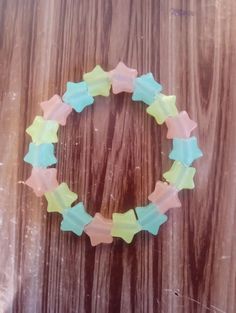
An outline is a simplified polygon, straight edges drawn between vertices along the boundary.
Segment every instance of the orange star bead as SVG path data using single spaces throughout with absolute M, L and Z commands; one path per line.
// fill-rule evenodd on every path
M 111 236 L 112 220 L 103 217 L 100 213 L 96 213 L 92 221 L 87 225 L 86 225 L 84 230 L 90 238 L 91 244 L 93 246 L 95 246 L 101 243 L 110 243 L 113 241 L 113 237 Z
M 52 191 L 54 189 L 58 186 L 58 182 L 56 177 L 57 175 L 57 170 L 54 168 L 32 168 L 31 176 L 25 181 L 25 184 L 32 188 L 37 196 L 41 196 L 46 192 Z
M 54 120 L 58 122 L 59 124 L 64 125 L 66 124 L 66 120 L 68 116 L 71 112 L 72 111 L 72 107 L 67 104 L 64 103 L 58 95 L 54 95 L 52 98 L 47 101 L 41 102 L 41 104 L 40 105 L 43 110 L 44 114 L 44 118 L 47 120 Z
M 168 129 L 167 136 L 168 139 L 179 138 L 189 138 L 191 133 L 197 126 L 196 122 L 190 119 L 188 114 L 186 111 L 182 111 L 176 116 L 172 117 L 168 117 L 165 121 Z
M 148 196 L 148 199 L 158 207 L 161 213 L 165 213 L 168 209 L 173 208 L 180 207 L 181 203 L 178 197 L 178 190 L 173 186 L 168 184 L 161 181 L 157 181 L 154 191 Z
M 114 94 L 117 94 L 123 92 L 127 92 L 132 93 L 134 88 L 134 81 L 137 76 L 137 70 L 127 67 L 123 62 L 119 62 L 115 69 L 109 72 L 109 76 L 111 80 L 112 84 L 112 90 Z

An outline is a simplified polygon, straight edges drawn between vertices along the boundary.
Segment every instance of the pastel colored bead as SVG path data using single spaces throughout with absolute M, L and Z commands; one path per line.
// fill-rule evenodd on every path
M 103 70 L 100 66 L 101 65 L 97 65 L 92 71 L 84 74 L 83 76 L 83 80 L 87 83 L 89 92 L 92 96 L 96 96 L 98 95 L 105 96 L 109 96 L 109 95 L 111 84 L 108 73 Z
M 49 120 L 45 120 L 44 118 L 40 116 L 36 116 L 32 124 L 26 129 L 26 133 L 27 133 L 31 136 L 33 143 L 37 144 L 50 143 L 54 143 L 58 142 L 57 133 L 59 125 L 56 121 Z
M 154 102 L 146 109 L 147 113 L 154 117 L 157 123 L 159 124 L 163 124 L 167 118 L 167 117 L 176 116 L 178 113 L 178 111 L 175 104 L 176 102 L 176 96 L 172 95 L 168 96 L 160 93 L 156 98 Z
M 152 104 L 155 100 L 157 95 L 161 92 L 162 88 L 162 86 L 154 80 L 152 73 L 148 73 L 148 74 L 143 75 L 135 79 L 134 86 L 134 91 L 132 96 L 132 100 L 137 101 L 142 101 L 148 105 Z
M 84 108 L 85 108 L 90 105 L 94 102 L 94 98 L 89 93 L 87 84 L 84 82 L 75 83 L 71 82 L 67 82 L 67 89 L 65 93 L 62 98 L 67 103 L 77 112 L 82 112 Z
M 191 132 L 197 127 L 197 125 L 194 121 L 190 119 L 188 114 L 186 111 L 182 111 L 176 116 L 172 117 L 168 117 L 165 121 L 168 129 L 167 136 L 168 139 L 179 138 L 186 138 L 190 137 Z
M 29 149 L 28 153 L 24 156 L 24 161 L 30 164 L 35 167 L 44 168 L 45 168 L 52 165 L 57 163 L 57 160 L 54 155 L 54 145 L 50 143 L 51 144 L 43 144 L 37 145 L 33 143 L 29 143 Z
M 161 213 L 165 213 L 167 211 L 172 208 L 176 208 L 181 207 L 181 203 L 178 196 L 178 190 L 173 186 L 161 181 L 157 181 L 154 191 L 148 196 L 148 198 L 152 203 L 156 205 Z
M 144 207 L 139 207 L 135 208 L 136 213 L 138 217 L 138 221 L 142 228 L 142 230 L 145 230 L 149 232 L 154 235 L 157 235 L 158 232 L 160 227 L 163 223 L 167 221 L 167 216 L 159 212 L 157 207 L 153 204 L 150 204 Z
M 57 178 L 56 179 L 57 171 L 55 168 L 46 168 L 48 169 L 42 168 L 32 168 L 31 176 L 25 181 L 25 184 L 32 188 L 37 196 L 39 197 L 43 196 L 44 193 L 54 190 L 58 185 Z
M 57 122 L 57 123 L 61 125 L 65 125 L 66 124 L 66 120 L 68 116 L 71 112 L 72 110 L 71 106 L 70 106 L 66 104 L 62 101 L 60 96 L 56 95 L 53 96 L 53 97 L 46 101 L 42 102 L 41 103 L 40 105 L 44 113 L 43 117 L 44 117 L 45 120 L 53 120 Z
M 86 234 L 90 237 L 91 245 L 95 246 L 101 243 L 110 243 L 114 240 L 111 234 L 112 224 L 112 220 L 110 219 L 104 218 L 100 213 L 96 213 L 92 221 L 87 225 L 86 225 L 84 230 Z
M 127 92 L 132 93 L 134 88 L 134 81 L 137 76 L 137 70 L 127 67 L 123 62 L 119 62 L 115 69 L 109 72 L 109 76 L 112 84 L 112 90 L 114 94 L 117 94 L 123 92 Z
M 85 226 L 91 222 L 93 218 L 87 213 L 82 202 L 81 202 L 76 205 L 70 208 L 66 208 L 62 213 L 63 217 L 63 219 L 61 223 L 61 230 L 64 231 L 70 231 L 74 233 L 79 236 L 83 233 Z
M 125 213 L 113 213 L 112 218 L 113 216 L 113 223 L 111 233 L 113 237 L 119 237 L 121 238 L 128 243 L 132 243 L 131 242 L 135 234 L 139 232 L 141 229 L 141 227 L 138 222 L 135 216 L 134 210 L 129 210 Z
M 47 211 L 50 212 L 55 212 L 62 213 L 66 208 L 70 207 L 73 202 L 78 198 L 77 194 L 71 191 L 66 183 L 61 183 L 58 187 L 51 191 L 45 193 L 45 196 L 48 202 Z
M 192 137 L 184 139 L 174 138 L 173 141 L 173 148 L 169 156 L 170 159 L 179 161 L 187 166 L 191 165 L 193 161 L 199 158 L 203 155 L 201 150 L 199 148 L 197 142 L 197 138 L 195 137 Z
M 163 174 L 163 177 L 170 183 L 175 186 L 178 190 L 187 189 L 193 189 L 194 187 L 194 183 L 193 178 L 195 174 L 196 170 L 196 169 L 192 167 L 188 167 L 184 165 L 180 162 L 179 161 L 175 161 L 169 171 Z
M 120 237 L 128 243 L 132 241 L 135 234 L 142 230 L 147 231 L 154 235 L 158 234 L 160 226 L 167 221 L 166 213 L 169 209 L 182 206 L 177 193 L 182 189 L 194 189 L 194 183 L 193 179 L 196 171 L 191 165 L 193 161 L 202 156 L 202 152 L 198 146 L 196 138 L 191 136 L 191 132 L 197 125 L 188 115 L 185 111 L 179 113 L 176 107 L 176 96 L 161 93 L 162 87 L 150 73 L 137 77 L 137 71 L 126 66 L 122 61 L 112 71 L 106 72 L 98 65 L 90 72 L 83 75 L 84 81 L 76 83 L 68 81 L 66 91 L 61 99 L 59 95 L 55 95 L 47 101 L 43 101 L 40 105 L 43 111 L 43 117 L 37 115 L 26 131 L 31 137 L 33 142 L 29 146 L 29 150 L 23 159 L 33 166 L 30 177 L 26 180 L 25 184 L 32 188 L 37 196 L 45 195 L 48 203 L 47 208 L 48 212 L 57 212 L 62 214 L 61 230 L 70 231 L 80 236 L 84 232 L 89 236 L 92 246 L 104 243 L 111 243 L 114 237 Z M 82 202 L 73 205 L 78 196 L 70 190 L 66 183 L 58 184 L 56 176 L 57 171 L 53 168 L 47 168 L 57 162 L 54 153 L 54 147 L 52 143 L 57 143 L 57 132 L 59 125 L 65 125 L 72 108 L 77 112 L 81 112 L 88 106 L 93 104 L 95 95 L 109 96 L 111 86 L 114 94 L 125 92 L 132 93 L 132 101 L 142 101 L 148 105 L 146 112 L 154 117 L 157 123 L 162 125 L 165 121 L 168 130 L 167 138 L 173 138 L 173 147 L 168 158 L 175 160 L 169 171 L 163 174 L 166 182 L 157 181 L 154 190 L 147 198 L 152 202 L 143 207 L 137 207 L 125 213 L 114 213 L 112 220 L 104 218 L 99 212 L 93 217 L 88 214 Z M 102 117 L 100 122 L 104 123 Z

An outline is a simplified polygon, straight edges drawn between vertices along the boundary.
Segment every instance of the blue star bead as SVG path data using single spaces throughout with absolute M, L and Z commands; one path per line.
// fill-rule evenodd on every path
M 94 98 L 89 94 L 87 84 L 84 82 L 75 83 L 71 82 L 67 82 L 67 89 L 65 93 L 62 98 L 64 102 L 72 106 L 76 111 L 76 112 L 80 112 L 86 107 L 90 105 L 94 102 Z
M 148 205 L 144 207 L 136 207 L 135 210 L 138 217 L 138 221 L 142 228 L 142 229 L 147 231 L 154 235 L 158 235 L 157 234 L 161 225 L 167 221 L 167 217 L 166 215 L 159 212 L 158 207 L 151 203 L 151 204 Z
M 162 86 L 154 80 L 152 73 L 148 73 L 148 74 L 143 75 L 135 79 L 134 86 L 134 91 L 132 96 L 132 100 L 137 101 L 142 101 L 149 105 L 153 103 L 155 100 L 156 95 L 162 91 Z
M 187 166 L 191 165 L 193 161 L 199 158 L 203 155 L 202 151 L 199 149 L 196 137 L 189 137 L 191 138 L 184 139 L 174 138 L 173 141 L 173 148 L 169 156 L 170 159 L 179 161 L 181 162 Z
M 75 233 L 76 235 L 81 236 L 85 226 L 91 222 L 93 218 L 87 213 L 82 202 L 78 203 L 78 204 L 71 208 L 65 209 L 62 214 L 63 215 L 63 219 L 61 223 L 61 230 L 64 231 L 71 231 Z
M 25 162 L 30 163 L 33 167 L 46 168 L 52 165 L 57 163 L 57 160 L 54 155 L 54 145 L 52 144 L 43 144 L 37 145 L 33 143 L 30 143 L 28 153 L 25 155 L 24 160 Z

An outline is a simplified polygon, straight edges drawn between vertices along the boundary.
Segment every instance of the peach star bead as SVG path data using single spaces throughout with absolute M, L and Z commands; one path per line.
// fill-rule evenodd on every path
M 177 138 L 186 138 L 190 137 L 191 132 L 197 127 L 197 123 L 190 119 L 188 114 L 186 111 L 182 111 L 176 116 L 172 117 L 168 117 L 165 121 L 168 129 L 167 136 L 168 139 Z
M 154 191 L 148 196 L 148 199 L 158 207 L 160 212 L 165 213 L 168 209 L 173 208 L 181 207 L 181 203 L 178 196 L 178 190 L 173 186 L 161 181 L 157 181 Z
M 86 225 L 84 230 L 86 234 L 90 237 L 91 245 L 95 246 L 101 243 L 110 243 L 113 241 L 113 237 L 111 236 L 112 220 L 110 219 L 104 218 L 100 213 L 96 213 L 92 221 L 87 225 Z
M 46 192 L 52 191 L 54 189 L 58 186 L 57 177 L 56 179 L 57 174 L 57 170 L 54 168 L 32 168 L 31 176 L 26 180 L 25 184 L 32 188 L 37 196 L 39 197 L 43 195 Z
M 64 125 L 66 124 L 66 120 L 68 116 L 71 112 L 72 111 L 72 107 L 62 101 L 60 96 L 58 95 L 54 95 L 53 97 L 46 101 L 40 103 L 40 105 L 44 113 L 44 119 L 48 120 L 52 120 L 57 121 L 60 125 Z
M 109 72 L 109 76 L 111 80 L 113 93 L 116 94 L 123 92 L 127 92 L 132 93 L 134 88 L 134 81 L 137 76 L 137 70 L 127 67 L 123 62 L 119 62 L 115 69 Z

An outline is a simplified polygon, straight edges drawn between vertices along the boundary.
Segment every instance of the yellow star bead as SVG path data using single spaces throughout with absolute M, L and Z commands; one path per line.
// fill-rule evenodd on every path
M 169 183 L 175 186 L 178 190 L 187 189 L 193 189 L 194 187 L 194 183 L 193 178 L 197 170 L 193 167 L 188 167 L 184 165 L 180 162 L 179 161 L 175 161 L 169 171 L 164 173 L 163 176 Z
M 36 144 L 53 143 L 58 142 L 57 133 L 57 132 L 59 125 L 56 121 L 50 120 L 46 120 L 41 116 L 36 116 L 32 124 L 26 129 L 26 133 L 27 133 L 31 136 L 32 140 L 32 142 Z
M 109 92 L 111 87 L 111 83 L 107 72 L 104 71 L 100 66 L 101 65 L 97 65 L 92 71 L 83 75 L 83 80 L 87 83 L 88 87 L 88 90 L 91 96 L 95 96 L 99 95 L 104 96 L 109 96 Z
M 76 193 L 70 191 L 69 186 L 65 183 L 61 183 L 58 187 L 53 190 L 54 191 L 47 192 L 44 194 L 48 202 L 47 212 L 57 212 L 61 213 L 67 208 L 71 207 L 71 205 L 78 197 Z
M 132 240 L 135 234 L 139 232 L 142 229 L 137 220 L 135 216 L 134 210 L 130 210 L 125 213 L 113 213 L 112 218 L 113 216 L 113 223 L 111 232 L 112 236 L 121 238 L 129 244 Z
M 159 94 L 153 103 L 146 109 L 147 113 L 153 116 L 158 124 L 163 124 L 166 119 L 171 116 L 172 117 L 177 115 L 178 111 L 175 104 L 176 102 L 176 96 L 173 95 L 167 96 L 163 94 Z

